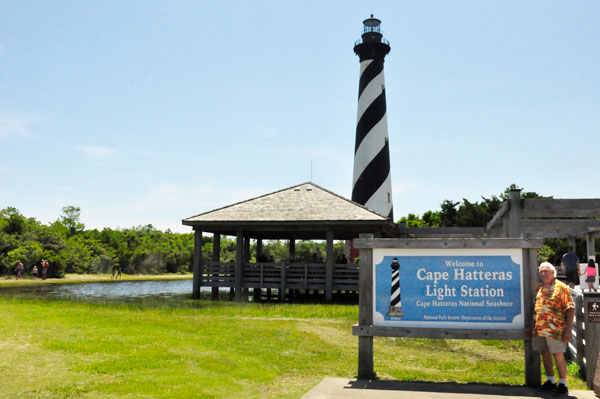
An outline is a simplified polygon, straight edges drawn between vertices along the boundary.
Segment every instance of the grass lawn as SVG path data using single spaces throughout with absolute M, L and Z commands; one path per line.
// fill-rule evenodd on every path
M 0 285 L 0 398 L 299 398 L 327 376 L 355 378 L 357 367 L 357 338 L 351 335 L 351 326 L 357 322 L 358 307 L 354 305 L 272 304 L 193 301 L 184 296 L 135 304 L 89 303 L 3 295 Z M 375 369 L 381 379 L 472 382 L 519 385 L 525 384 L 522 342 L 375 338 Z M 570 375 L 570 389 L 585 389 L 585 383 Z

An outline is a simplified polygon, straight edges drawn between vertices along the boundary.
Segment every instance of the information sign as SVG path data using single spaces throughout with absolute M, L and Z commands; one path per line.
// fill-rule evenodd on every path
M 593 323 L 600 323 L 600 299 L 596 300 L 590 300 L 587 304 L 586 312 L 587 314 L 587 321 Z
M 373 258 L 374 326 L 382 326 L 479 329 L 524 329 L 522 253 L 522 249 L 464 249 L 373 249 Z

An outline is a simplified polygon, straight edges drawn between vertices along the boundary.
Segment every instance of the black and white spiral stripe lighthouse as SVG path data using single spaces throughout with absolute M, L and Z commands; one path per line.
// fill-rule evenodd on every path
M 391 285 L 391 289 L 390 304 L 389 309 L 387 313 L 388 316 L 404 316 L 402 311 L 401 298 L 401 292 L 399 275 L 399 271 L 400 265 L 397 258 L 393 258 L 393 260 L 390 266 L 392 270 Z
M 363 21 L 364 29 L 361 38 L 355 43 L 354 52 L 360 57 L 360 75 L 353 179 L 352 200 L 371 209 L 380 214 L 393 220 L 393 211 L 388 133 L 386 111 L 386 105 L 384 75 L 384 58 L 390 51 L 390 45 L 383 37 L 380 31 L 381 20 L 372 17 Z

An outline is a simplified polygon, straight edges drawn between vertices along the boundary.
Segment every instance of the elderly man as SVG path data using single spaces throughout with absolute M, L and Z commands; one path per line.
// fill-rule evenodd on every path
M 542 386 L 542 390 L 550 390 L 558 394 L 568 394 L 566 361 L 564 355 L 567 344 L 572 340 L 572 325 L 575 311 L 573 301 L 568 287 L 556 279 L 556 269 L 552 264 L 545 262 L 539 265 L 541 283 L 536 291 L 535 304 L 535 320 L 532 335 L 532 349 L 541 351 L 543 362 L 547 377 L 547 381 Z M 553 357 L 560 377 L 558 386 L 554 376 L 553 365 Z

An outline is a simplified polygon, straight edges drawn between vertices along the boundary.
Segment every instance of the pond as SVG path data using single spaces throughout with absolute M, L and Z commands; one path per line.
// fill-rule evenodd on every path
M 133 281 L 88 282 L 82 283 L 43 284 L 19 287 L 9 287 L 0 289 L 0 293 L 12 295 L 17 295 L 32 296 L 42 298 L 50 297 L 54 298 L 80 300 L 117 300 L 154 297 L 168 297 L 189 294 L 191 297 L 193 282 L 191 279 L 180 279 L 176 280 L 155 280 Z
M 20 286 L 0 287 L 0 296 L 6 296 L 39 299 L 60 299 L 85 302 L 103 302 L 153 305 L 162 306 L 168 303 L 181 303 L 181 300 L 191 299 L 193 286 L 193 279 L 178 279 L 174 280 L 106 281 L 97 282 L 47 283 Z M 293 297 L 289 300 L 298 303 L 320 303 L 324 298 L 324 293 L 319 295 L 303 293 L 295 293 Z M 357 304 L 357 295 L 353 293 L 334 295 L 333 301 L 337 303 L 348 303 Z M 219 297 L 225 300 L 232 300 L 230 289 L 222 286 L 219 290 Z M 212 288 L 204 286 L 200 290 L 203 299 L 210 299 Z M 272 297 L 266 301 L 279 301 L 277 288 Z M 246 300 L 254 301 L 253 296 L 249 295 Z

